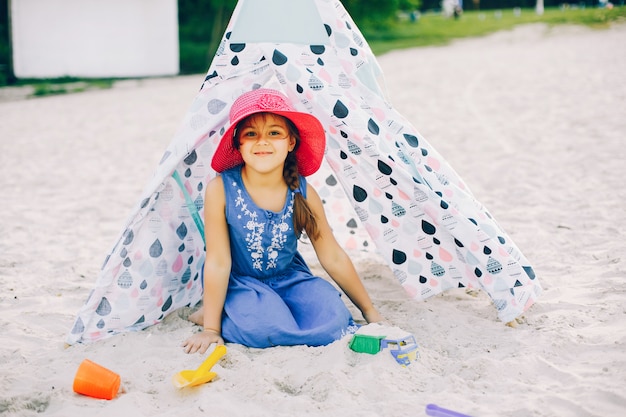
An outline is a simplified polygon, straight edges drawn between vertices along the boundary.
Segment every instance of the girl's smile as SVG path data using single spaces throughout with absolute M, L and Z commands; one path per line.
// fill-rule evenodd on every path
M 250 117 L 241 127 L 237 133 L 239 142 L 239 150 L 246 165 L 260 172 L 270 172 L 279 167 L 281 171 L 288 153 L 295 147 L 295 139 L 290 135 L 288 125 L 283 117 L 271 114 L 257 114 Z

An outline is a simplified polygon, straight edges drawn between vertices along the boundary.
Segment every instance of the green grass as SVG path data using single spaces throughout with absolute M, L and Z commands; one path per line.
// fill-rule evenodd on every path
M 30 79 L 18 80 L 16 86 L 24 85 L 33 86 L 33 91 L 32 95 L 38 97 L 43 96 L 63 94 L 80 92 L 97 89 L 107 89 L 113 86 L 115 79 L 84 79 L 68 77 L 63 78 L 47 79 Z
M 609 9 L 588 8 L 582 9 L 546 9 L 543 15 L 537 15 L 533 9 L 522 9 L 520 15 L 516 16 L 512 9 L 494 10 L 479 12 L 465 12 L 460 19 L 446 18 L 439 14 L 425 14 L 415 23 L 407 21 L 398 24 L 390 30 L 382 32 L 364 29 L 362 31 L 374 53 L 379 55 L 392 50 L 423 46 L 444 45 L 455 39 L 482 36 L 502 30 L 509 30 L 518 25 L 534 23 L 544 23 L 549 25 L 568 24 L 583 25 L 597 29 L 606 28 L 613 22 L 626 22 L 626 5 Z

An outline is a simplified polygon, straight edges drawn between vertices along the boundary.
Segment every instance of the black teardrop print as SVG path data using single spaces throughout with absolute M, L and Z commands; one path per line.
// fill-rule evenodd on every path
M 128 232 L 126 233 L 123 245 L 127 245 L 131 243 L 133 241 L 134 237 L 134 233 L 132 230 L 128 230 Z
M 242 51 L 245 49 L 246 45 L 245 43 L 231 43 L 230 46 L 230 50 L 233 52 L 237 53 Z
M 195 150 L 193 150 L 189 155 L 184 158 L 184 160 L 185 164 L 190 165 L 194 164 L 197 160 L 197 154 Z
M 188 283 L 191 277 L 191 272 L 189 267 L 187 267 L 185 271 L 181 277 L 181 282 L 183 285 Z
M 274 50 L 272 61 L 274 64 L 280 66 L 280 65 L 284 65 L 288 60 L 287 56 L 286 56 L 278 50 Z
M 188 230 L 184 222 L 182 222 L 176 230 L 176 232 L 177 236 L 181 239 L 184 239 L 186 236 L 188 232 Z
M 407 143 L 412 147 L 417 148 L 419 143 L 418 139 L 416 136 L 408 134 L 405 134 L 403 135 Z
M 390 175 L 392 172 L 392 168 L 387 164 L 380 160 L 378 160 L 378 170 L 382 173 L 386 175 Z
M 367 197 L 367 192 L 362 188 L 356 185 L 354 185 L 353 190 L 353 195 L 354 199 L 358 202 L 363 202 Z
M 424 232 L 425 233 L 429 235 L 433 235 L 436 233 L 436 229 L 435 226 L 425 220 L 422 220 L 422 229 Z
M 401 251 L 394 249 L 392 255 L 393 263 L 397 265 L 404 264 L 402 263 L 406 262 L 407 257 L 405 253 Z
M 368 122 L 368 128 L 369 132 L 375 135 L 378 135 L 380 130 L 380 129 L 376 122 L 374 121 L 370 118 Z
M 168 310 L 171 306 L 173 301 L 171 296 L 169 296 L 165 303 L 163 305 L 161 309 L 164 312 Z
M 536 276 L 532 267 L 528 266 L 522 266 L 522 267 L 531 280 L 534 280 Z
M 348 116 L 349 112 L 348 108 L 339 100 L 338 99 L 333 109 L 333 113 L 335 117 L 342 119 Z

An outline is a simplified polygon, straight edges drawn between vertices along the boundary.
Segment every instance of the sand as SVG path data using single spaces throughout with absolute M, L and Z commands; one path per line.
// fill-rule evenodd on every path
M 219 374 L 213 382 L 193 389 L 176 390 L 170 380 L 177 371 L 199 367 L 203 356 L 184 354 L 179 346 L 196 328 L 175 314 L 145 331 L 120 335 L 97 343 L 64 347 L 65 338 L 78 310 L 93 287 L 100 266 L 183 117 L 203 79 L 203 75 L 125 82 L 112 89 L 34 99 L 6 98 L 0 103 L 0 368 L 0 414 L 10 416 L 295 416 L 423 416 L 429 402 L 473 416 L 622 416 L 626 408 L 626 282 L 626 221 L 624 177 L 626 173 L 626 81 L 626 24 L 598 31 L 577 27 L 530 25 L 484 37 L 456 42 L 449 46 L 396 51 L 380 57 L 391 101 L 448 160 L 532 263 L 546 291 L 515 329 L 502 325 L 484 292 L 451 291 L 422 303 L 411 301 L 376 254 L 353 253 L 357 268 L 377 306 L 393 325 L 416 336 L 420 358 L 404 368 L 386 351 L 373 355 L 351 352 L 348 337 L 324 347 L 282 347 L 260 350 L 229 344 L 227 355 L 212 369 Z M 75 394 L 71 384 L 78 366 L 86 357 L 120 374 L 125 391 L 109 402 Z

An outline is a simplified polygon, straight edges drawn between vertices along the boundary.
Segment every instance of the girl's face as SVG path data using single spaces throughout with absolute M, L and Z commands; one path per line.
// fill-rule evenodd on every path
M 243 122 L 237 131 L 237 136 L 239 144 L 239 150 L 246 165 L 261 173 L 267 173 L 279 169 L 282 174 L 283 166 L 288 153 L 294 149 L 296 142 L 295 138 L 291 135 L 285 118 L 273 114 L 265 113 L 253 115 Z

